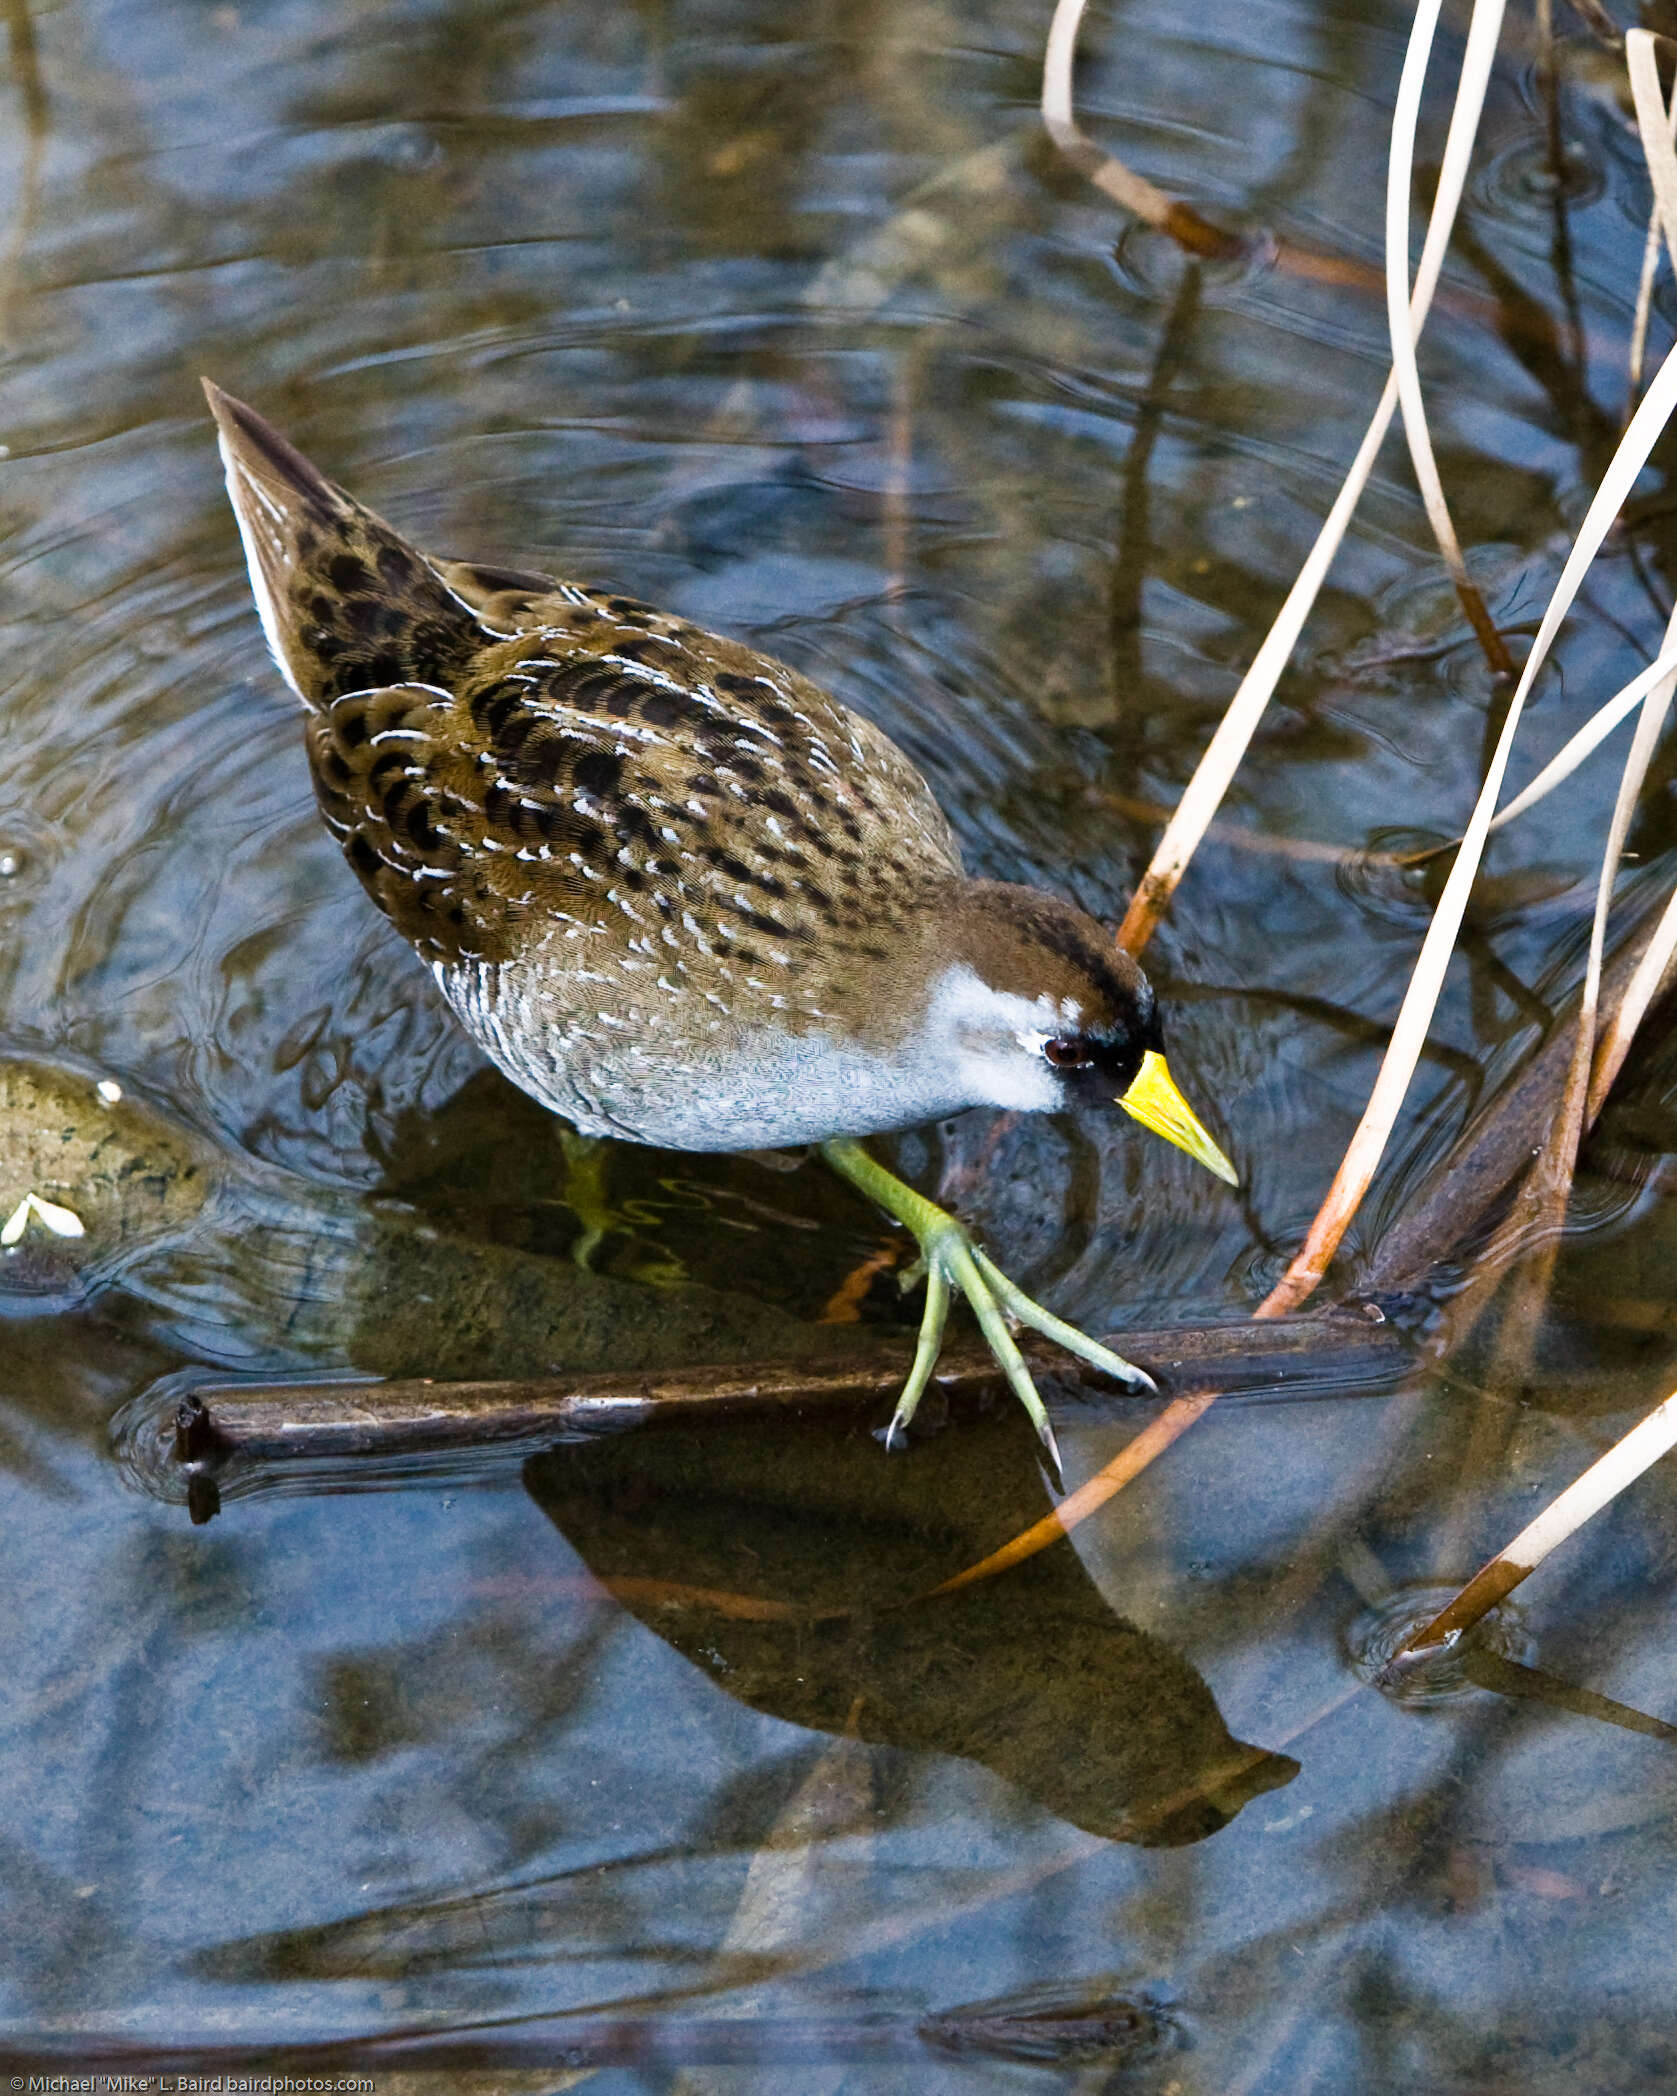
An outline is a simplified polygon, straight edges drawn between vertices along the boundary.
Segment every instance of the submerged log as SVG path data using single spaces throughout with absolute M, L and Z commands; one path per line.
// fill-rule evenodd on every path
M 1576 992 L 1526 1060 L 1488 1101 L 1410 1197 L 1382 1235 L 1359 1276 L 1359 1286 L 1376 1295 L 1417 1291 L 1446 1263 L 1465 1254 L 1500 1211 L 1503 1202 L 1540 1151 L 1560 1101 L 1575 1041 L 1579 998 Z M 1608 1015 L 1616 1008 L 1654 932 L 1663 895 L 1649 889 L 1640 899 L 1640 919 L 1604 965 L 1599 1010 Z M 1673 987 L 1669 973 L 1660 995 Z
M 723 1364 L 674 1372 L 572 1375 L 474 1382 L 430 1381 L 172 1384 L 128 1440 L 127 1462 L 154 1489 L 185 1481 L 194 1519 L 209 1519 L 226 1489 L 253 1488 L 261 1475 L 296 1463 L 391 1461 L 461 1452 L 528 1454 L 533 1447 L 636 1427 L 758 1412 L 877 1408 L 883 1420 L 901 1387 L 913 1350 L 895 1339 L 833 1360 Z M 1384 1378 L 1406 1359 L 1405 1341 L 1372 1304 L 1362 1310 L 1253 1324 L 1244 1322 L 1125 1331 L 1110 1340 L 1165 1387 L 1184 1380 L 1257 1394 L 1330 1379 L 1339 1385 Z M 965 1342 L 945 1350 L 933 1387 L 951 1399 L 972 1399 L 1004 1387 L 1002 1373 L 986 1346 Z M 1041 1342 L 1024 1348 L 1036 1371 L 1111 1389 L 1098 1372 Z

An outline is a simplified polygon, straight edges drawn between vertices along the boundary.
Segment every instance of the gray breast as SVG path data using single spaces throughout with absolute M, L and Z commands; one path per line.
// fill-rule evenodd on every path
M 954 1074 L 918 1052 L 874 1050 L 819 1027 L 799 1032 L 741 1025 L 715 1011 L 700 1025 L 676 1027 L 658 1010 L 581 1008 L 575 1000 L 556 1001 L 552 975 L 515 964 L 438 967 L 437 977 L 459 1019 L 505 1075 L 582 1132 L 691 1151 L 711 1152 L 792 1146 L 840 1134 L 860 1136 L 905 1127 L 963 1109 L 973 1101 L 957 1094 Z

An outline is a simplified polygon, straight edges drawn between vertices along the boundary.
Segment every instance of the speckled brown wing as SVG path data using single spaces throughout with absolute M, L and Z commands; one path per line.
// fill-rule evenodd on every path
M 889 926 L 915 895 L 960 873 L 958 854 L 945 821 L 915 767 L 888 739 L 789 667 L 628 599 L 555 584 L 538 597 L 535 576 L 438 562 L 437 572 L 482 621 L 481 643 L 448 687 L 418 682 L 337 694 L 308 722 L 310 756 L 324 816 L 370 894 L 430 963 L 507 962 L 558 927 L 595 928 L 654 955 L 673 952 L 696 987 L 708 969 L 772 962 L 829 975 L 861 957 L 884 960 Z
M 592 599 L 595 593 L 578 590 L 568 591 L 552 574 L 466 560 L 438 558 L 429 563 L 446 585 L 484 626 L 503 635 L 541 625 L 538 609 L 552 601 L 565 605 L 580 597 Z
M 961 872 L 951 833 L 919 773 L 891 741 L 785 665 L 635 601 L 526 571 L 428 557 L 332 482 L 257 413 L 206 383 L 263 626 L 274 654 L 307 709 L 308 751 L 324 816 L 371 896 L 434 967 L 500 966 L 544 953 L 543 1025 L 592 993 L 564 981 L 618 982 L 618 1025 L 641 1023 L 635 980 L 651 977 L 667 1000 L 692 992 L 715 1008 L 766 1008 L 792 1027 L 842 1008 L 866 1018 L 871 963 L 885 961 L 916 901 Z M 750 981 L 755 963 L 787 972 L 780 988 Z
M 477 779 L 453 749 L 454 698 L 432 686 L 406 684 L 353 691 L 332 700 L 306 720 L 306 745 L 321 813 L 370 897 L 429 963 L 505 958 L 505 912 L 492 887 L 493 855 L 474 856 L 473 841 L 483 826 Z

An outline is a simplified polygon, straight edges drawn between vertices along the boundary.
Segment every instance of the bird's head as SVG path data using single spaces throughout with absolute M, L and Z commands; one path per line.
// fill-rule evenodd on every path
M 1096 922 L 1069 904 L 1029 887 L 974 881 L 951 903 L 952 934 L 941 943 L 956 956 L 933 981 L 930 1026 L 961 1072 L 974 1102 L 1031 1112 L 1114 1103 L 1233 1185 L 1238 1175 L 1179 1092 L 1166 1063 L 1157 996 L 1141 969 Z

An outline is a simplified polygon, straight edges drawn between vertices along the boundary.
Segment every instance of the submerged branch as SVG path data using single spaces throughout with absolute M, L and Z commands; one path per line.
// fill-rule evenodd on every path
M 459 1451 L 527 1453 L 535 1447 L 650 1424 L 833 1407 L 863 1410 L 894 1404 L 911 1358 L 910 1348 L 892 1339 L 833 1361 L 730 1364 L 663 1373 L 600 1374 L 454 1383 L 417 1379 L 365 1382 L 170 1385 L 169 1394 L 133 1431 L 123 1451 L 126 1466 L 147 1488 L 178 1498 L 182 1478 L 197 1482 L 194 1516 L 209 1518 L 222 1489 L 250 1489 L 263 1471 L 296 1462 L 400 1460 Z M 1405 1343 L 1376 1315 L 1302 1318 L 1263 1328 L 1237 1323 L 1125 1331 L 1120 1344 L 1164 1383 L 1193 1379 L 1253 1393 L 1310 1372 L 1349 1381 L 1398 1366 Z M 1004 1373 L 985 1345 L 963 1344 L 947 1349 L 933 1380 L 946 1397 L 968 1398 L 1003 1387 Z M 1023 1349 L 1041 1372 L 1098 1383 L 1095 1373 L 1043 1342 Z
M 1636 1034 L 1650 1007 L 1671 985 L 1677 965 L 1677 893 L 1673 894 L 1639 957 L 1622 994 L 1602 1001 L 1608 1015 L 1597 1046 L 1586 1111 L 1589 1124 L 1593 1124 L 1617 1078 Z
M 1436 1270 L 1471 1244 L 1541 1148 L 1565 1088 L 1576 1037 L 1576 1005 L 1566 1020 L 1557 1022 L 1524 1065 L 1472 1121 L 1407 1202 L 1382 1237 L 1358 1280 L 1361 1288 L 1379 1295 L 1418 1291 Z M 1677 926 L 1677 901 L 1650 926 L 1646 920 L 1625 939 L 1602 973 L 1599 1005 L 1605 1013 L 1621 1014 L 1632 990 L 1645 983 L 1638 1018 L 1667 984 L 1672 954 L 1662 938 L 1669 920 Z M 1585 1127 L 1592 1125 L 1605 1098 L 1605 1086 L 1592 1090 L 1585 1109 Z M 1647 963 L 1652 955 L 1662 963 L 1650 982 Z
M 1500 1374 L 1511 1380 L 1524 1373 L 1533 1336 L 1549 1296 L 1579 1153 L 1590 1123 L 1588 1107 L 1595 1061 L 1607 924 L 1616 880 L 1635 807 L 1664 724 L 1677 681 L 1677 672 L 1649 690 L 1621 778 L 1599 874 L 1585 977 L 1580 993 L 1574 1043 L 1560 1102 L 1534 1164 L 1522 1182 L 1508 1226 L 1499 1235 L 1513 1238 L 1513 1249 L 1537 1247 L 1518 1275 L 1499 1345 Z M 1677 640 L 1676 609 L 1667 626 L 1665 646 Z
M 0 254 L 0 347 L 10 344 L 11 313 L 24 253 L 34 224 L 48 134 L 49 105 L 41 73 L 38 42 L 28 0 L 7 0 L 6 10 L 11 68 L 21 105 L 24 153 L 10 233 Z

